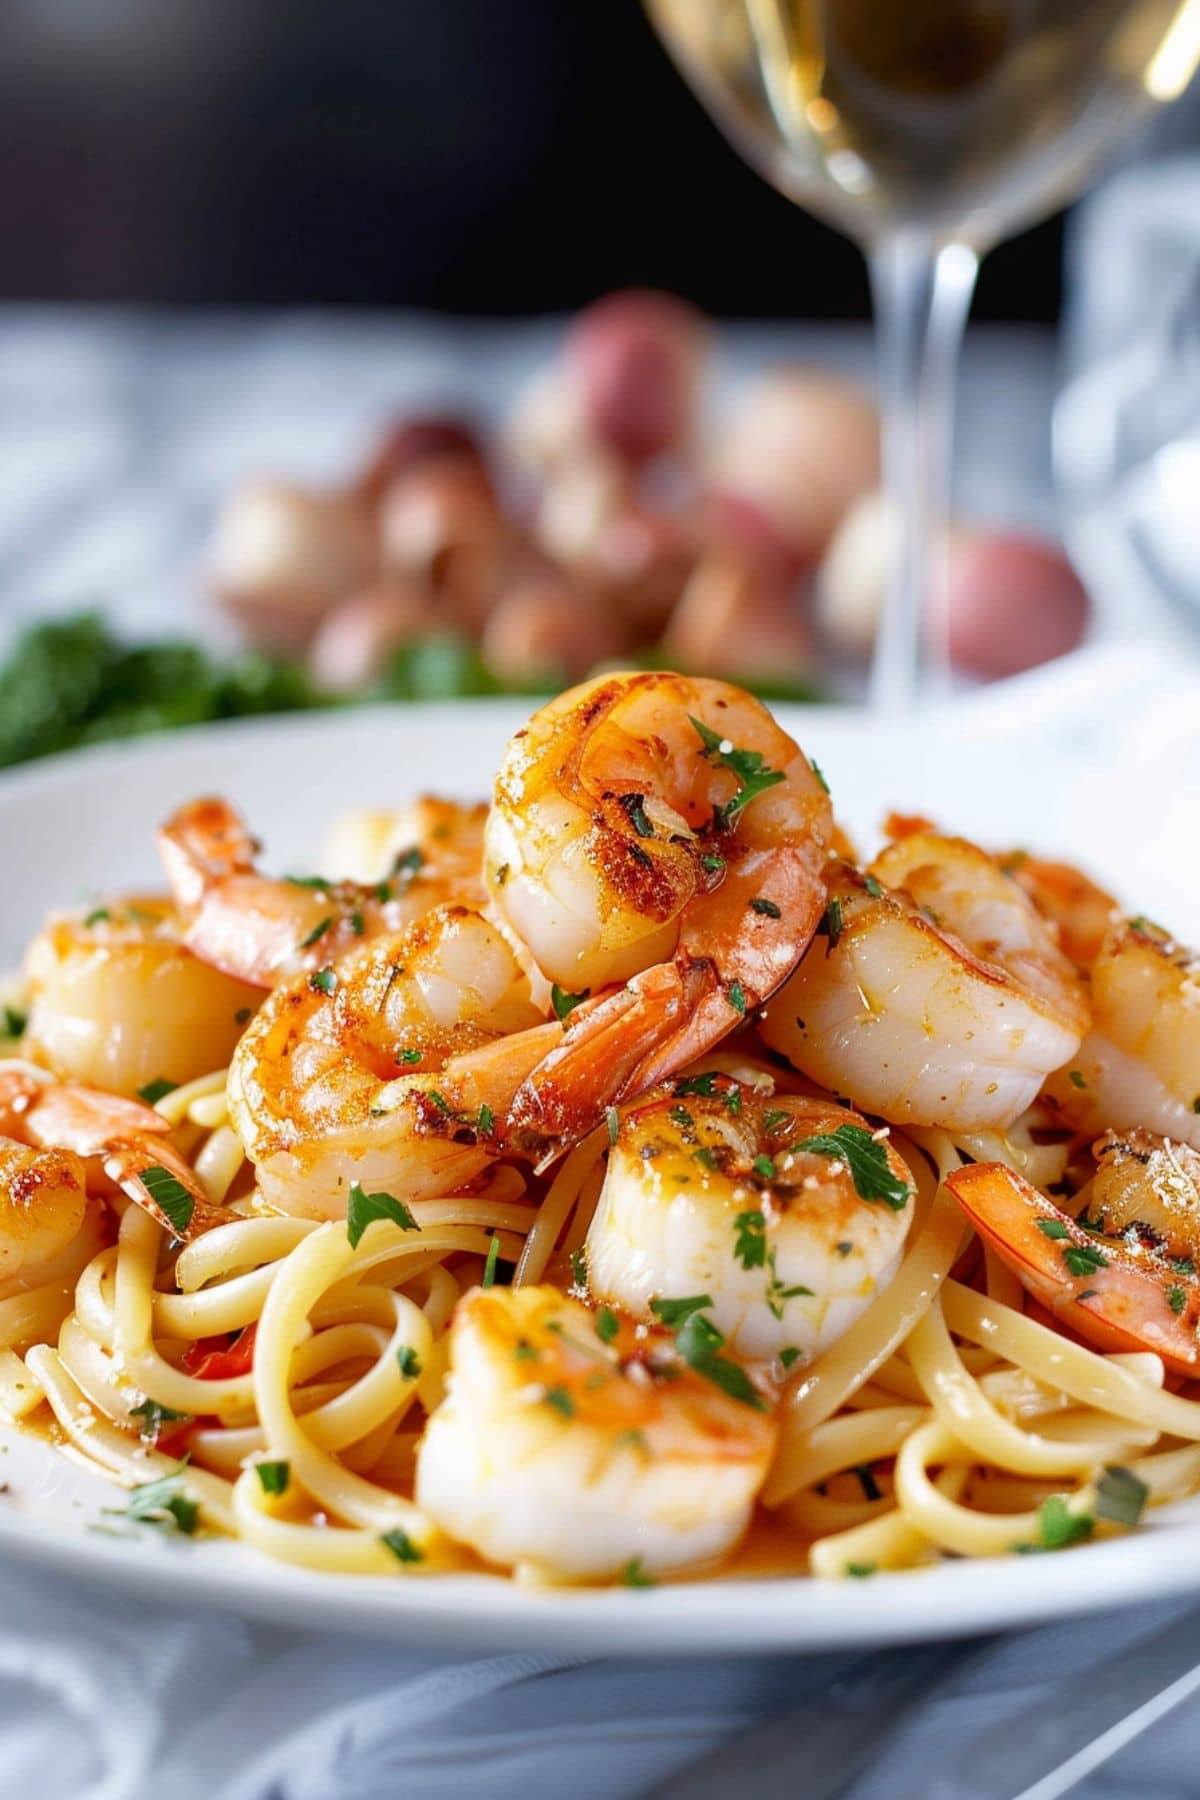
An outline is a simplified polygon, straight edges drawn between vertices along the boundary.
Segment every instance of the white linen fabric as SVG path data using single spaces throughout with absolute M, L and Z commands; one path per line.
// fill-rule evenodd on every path
M 1082 1705 L 1097 1735 L 1143 1698 L 1132 1677 L 1154 1691 L 1200 1661 L 1200 1611 L 1191 1605 L 1104 1616 L 1002 1639 L 810 1658 L 580 1661 L 523 1652 L 464 1657 L 248 1625 L 230 1618 L 96 1595 L 8 1567 L 0 1571 L 0 1795 L 69 1800 L 408 1800 L 531 1800 L 569 1794 L 573 1800 L 632 1800 L 665 1786 L 697 1796 L 845 1796 L 845 1800 L 1010 1800 L 1077 1749 Z M 1071 1791 L 1087 1800 L 1182 1800 L 1194 1793 L 1200 1707 L 1184 1705 Z

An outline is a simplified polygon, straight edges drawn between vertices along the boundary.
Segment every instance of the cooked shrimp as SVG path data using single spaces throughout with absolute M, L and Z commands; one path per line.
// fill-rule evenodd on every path
M 1070 864 L 1037 858 L 1023 851 L 1015 851 L 999 856 L 1000 869 L 1018 882 L 1040 911 L 1056 927 L 1061 950 L 1079 969 L 1090 970 L 1119 909 L 1117 901 L 1082 871 Z
M 338 878 L 371 886 L 388 877 L 398 863 L 404 864 L 415 847 L 423 859 L 412 893 L 415 899 L 432 892 L 435 884 L 443 884 L 446 891 L 435 893 L 437 903 L 451 902 L 482 908 L 486 900 L 483 878 L 483 832 L 488 809 L 486 803 L 468 804 L 426 795 L 396 810 L 362 810 L 350 812 L 337 821 L 326 843 L 322 864 Z
M 1048 1073 L 1073 1055 L 1088 1024 L 1084 985 L 1030 901 L 985 852 L 960 839 L 917 833 L 888 846 L 864 876 L 844 864 L 834 867 L 824 928 L 795 974 L 769 1004 L 761 1031 L 767 1042 L 811 1078 L 888 1119 L 970 1131 L 1009 1126 L 1033 1100 Z
M 737 1543 L 772 1456 L 776 1429 L 747 1384 L 747 1401 L 732 1397 L 681 1359 L 669 1334 L 636 1328 L 607 1310 L 595 1314 L 551 1287 L 474 1290 L 460 1302 L 451 1331 L 451 1361 L 447 1396 L 432 1415 L 418 1450 L 416 1499 L 446 1533 L 498 1565 L 515 1565 L 559 1579 L 613 1577 L 631 1565 L 648 1576 L 721 1558 Z
M 1098 1171 L 1088 1190 L 1087 1228 L 1064 1212 L 1005 1164 L 976 1164 L 956 1170 L 946 1181 L 972 1224 L 1059 1322 L 1105 1351 L 1153 1351 L 1172 1371 L 1194 1377 L 1200 1369 L 1200 1279 L 1195 1272 L 1200 1252 L 1200 1153 L 1137 1131 L 1124 1138 L 1114 1134 L 1097 1145 Z
M 230 1117 L 255 1168 L 265 1203 L 279 1211 L 321 1218 L 344 1217 L 350 1185 L 394 1186 L 409 1199 L 451 1194 L 481 1173 L 500 1151 L 495 1133 L 518 1083 L 561 1032 L 558 1024 L 545 1025 L 529 998 L 528 985 L 509 945 L 495 927 L 470 909 L 442 906 L 397 935 L 376 938 L 324 970 L 292 978 L 269 995 L 239 1044 L 229 1071 Z
M 55 1083 L 29 1063 L 13 1060 L 0 1063 L 0 1133 L 25 1145 L 67 1151 L 95 1166 L 94 1186 L 102 1177 L 153 1216 L 176 1237 L 189 1240 L 231 1217 L 226 1208 L 212 1204 L 194 1172 L 169 1139 L 170 1124 L 149 1105 L 73 1083 Z
M 25 961 L 29 1008 L 24 1053 L 63 1080 L 93 1085 L 127 1096 L 160 1079 L 176 1086 L 227 1063 L 248 1016 L 260 997 L 257 991 L 199 960 L 182 944 L 179 917 L 172 903 L 162 897 L 135 895 L 86 910 L 52 916 L 29 947 Z
M 199 958 L 258 988 L 270 988 L 279 981 L 332 964 L 367 937 L 399 931 L 437 905 L 464 899 L 458 849 L 451 854 L 436 847 L 436 840 L 414 843 L 397 853 L 385 878 L 369 885 L 305 875 L 273 879 L 256 871 L 257 846 L 237 812 L 220 798 L 194 801 L 177 812 L 159 831 L 159 846 L 173 894 L 187 925 L 185 942 Z M 431 812 L 423 821 L 432 826 L 438 822 Z M 466 886 L 477 892 L 478 877 Z
M 1093 1027 L 1083 1043 L 1046 1086 L 1048 1092 L 1070 1124 L 1083 1131 L 1143 1127 L 1200 1148 L 1200 955 L 1141 917 L 1113 927 L 1092 967 Z
M 84 1165 L 79 1157 L 66 1150 L 34 1148 L 6 1138 L 0 1138 L 0 1282 L 18 1276 L 24 1268 L 53 1256 L 70 1246 L 83 1225 L 87 1201 Z
M 608 1101 L 644 1090 L 709 1048 L 761 1004 L 795 966 L 825 906 L 823 874 L 832 821 L 828 792 L 801 752 L 756 700 L 723 682 L 644 672 L 602 677 L 571 690 L 542 709 L 511 741 L 500 769 L 485 834 L 485 874 L 494 902 L 547 977 L 576 997 L 618 985 L 617 992 L 577 1007 L 560 1050 L 540 1068 L 519 1097 L 514 1117 L 552 1143 L 580 1136 Z
M 911 1219 L 912 1177 L 903 1160 L 867 1122 L 834 1102 L 760 1092 L 722 1076 L 699 1076 L 675 1084 L 676 1090 L 624 1110 L 587 1244 L 588 1284 L 593 1297 L 611 1300 L 639 1318 L 650 1318 L 652 1301 L 705 1294 L 713 1320 L 739 1357 L 809 1360 L 846 1332 L 896 1272 Z

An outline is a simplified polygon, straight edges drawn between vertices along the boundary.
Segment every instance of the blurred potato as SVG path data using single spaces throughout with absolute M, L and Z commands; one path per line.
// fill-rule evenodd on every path
M 487 474 L 473 457 L 447 455 L 414 466 L 388 489 L 380 511 L 384 578 L 423 583 L 437 601 L 440 620 L 474 633 L 481 629 L 513 547 L 513 530 L 502 511 Z
M 571 569 L 588 566 L 594 561 L 601 538 L 614 518 L 632 502 L 633 488 L 628 472 L 612 454 L 597 447 L 571 456 L 552 472 L 542 491 L 535 518 L 535 537 L 547 556 Z
M 482 445 L 474 429 L 464 421 L 451 416 L 420 415 L 395 422 L 382 436 L 359 477 L 358 490 L 367 505 L 378 506 L 388 489 L 413 467 L 448 456 L 473 459 L 484 472 L 487 465 Z
M 765 681 L 774 686 L 804 677 L 811 670 L 812 648 L 809 632 L 793 590 L 769 571 L 760 560 L 730 548 L 709 552 L 696 567 L 674 610 L 663 639 L 663 649 L 669 661 L 699 674 Z
M 989 679 L 1013 675 L 1065 654 L 1079 646 L 1085 637 L 1090 609 L 1086 591 L 1064 553 L 1053 544 L 1007 531 L 962 531 L 951 536 L 948 564 L 948 621 L 950 661 L 957 669 Z
M 587 572 L 603 598 L 619 616 L 632 643 L 646 644 L 660 637 L 700 555 L 701 543 L 689 519 L 635 503 L 612 515 L 599 534 Z
M 568 333 L 565 364 L 578 383 L 585 415 L 595 436 L 629 461 L 640 462 L 682 448 L 692 433 L 708 345 L 708 327 L 699 313 L 673 295 L 649 290 L 626 290 L 608 295 L 579 313 Z
M 842 518 L 857 498 L 879 484 L 879 432 L 875 406 L 854 384 L 817 369 L 780 368 L 748 388 L 713 448 L 708 471 L 713 492 L 754 505 L 798 560 L 810 564 L 819 560 Z
M 531 686 L 546 681 L 555 684 L 577 681 L 599 663 L 617 656 L 624 646 L 622 635 L 610 609 L 554 571 L 533 572 L 517 578 L 498 598 L 484 629 L 481 651 L 488 669 L 499 681 L 516 686 Z
M 309 649 L 309 670 L 316 685 L 328 693 L 351 694 L 380 676 L 395 651 L 436 626 L 437 618 L 431 594 L 417 583 L 394 580 L 367 590 L 340 604 L 324 619 Z
M 305 649 L 327 610 L 373 578 L 378 562 L 377 536 L 368 514 L 355 498 L 342 493 L 311 490 L 283 482 L 264 480 L 247 484 L 228 497 L 217 517 L 210 553 L 211 576 L 220 600 L 254 644 L 284 653 Z
M 824 640 L 838 653 L 853 659 L 866 659 L 872 651 L 885 600 L 889 565 L 896 548 L 888 505 L 882 493 L 874 491 L 859 498 L 843 518 L 830 543 L 815 580 L 815 617 Z
M 525 474 L 544 481 L 562 465 L 585 451 L 589 445 L 589 428 L 580 387 L 567 370 L 557 363 L 538 369 L 520 391 L 501 429 L 502 448 Z

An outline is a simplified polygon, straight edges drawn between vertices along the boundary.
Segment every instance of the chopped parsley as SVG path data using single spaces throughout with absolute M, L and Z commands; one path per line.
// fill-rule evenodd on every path
M 759 1154 L 753 1160 L 752 1167 L 755 1173 L 765 1180 L 773 1180 L 776 1174 L 776 1169 L 774 1161 L 769 1155 Z
M 718 1170 L 719 1163 L 716 1151 L 708 1146 L 698 1146 L 692 1153 L 693 1158 L 705 1168 L 711 1171 Z
M 325 877 L 319 875 L 305 876 L 290 874 L 283 878 L 288 885 L 320 891 L 328 890 L 335 884 Z
M 791 1114 L 785 1109 L 769 1109 L 764 1113 L 762 1122 L 764 1132 L 769 1136 L 773 1135 L 791 1118 Z
M 174 1091 L 178 1084 L 162 1078 L 157 1078 L 138 1090 L 138 1097 L 150 1106 L 154 1106 L 168 1094 Z
M 693 1310 L 675 1332 L 675 1346 L 678 1354 L 689 1367 L 736 1400 L 757 1410 L 765 1410 L 764 1402 L 744 1368 L 720 1353 L 725 1344 L 725 1336 L 701 1311 Z
M 1090 1514 L 1072 1512 L 1062 1496 L 1052 1494 L 1042 1504 L 1038 1516 L 1040 1547 L 1050 1550 L 1064 1548 L 1087 1539 L 1093 1533 L 1094 1521 Z
M 729 986 L 727 990 L 727 999 L 733 1010 L 741 1016 L 745 1015 L 747 1008 L 747 1001 L 745 992 L 741 983 L 735 979 Z
M 290 1464 L 285 1460 L 257 1462 L 254 1466 L 263 1493 L 274 1496 L 280 1496 L 287 1492 L 290 1480 Z
M 166 1218 L 177 1236 L 182 1236 L 187 1230 L 192 1220 L 195 1204 L 194 1197 L 177 1177 L 159 1165 L 153 1165 L 142 1172 L 141 1181 L 154 1204 Z
M 784 780 L 784 772 L 770 769 L 758 751 L 737 748 L 694 716 L 688 716 L 701 741 L 703 757 L 731 770 L 739 781 L 738 793 L 719 810 L 720 821 L 727 825 L 732 823 L 740 812 L 763 792 Z
M 735 1257 L 744 1269 L 766 1266 L 766 1222 L 764 1214 L 758 1209 L 750 1209 L 737 1215 L 734 1222 L 735 1232 Z
M 785 1370 L 790 1369 L 802 1356 L 803 1352 L 799 1347 L 787 1346 L 780 1353 L 779 1359 L 782 1366 Z
M 307 948 L 317 943 L 331 928 L 333 924 L 333 916 L 326 916 L 317 923 L 308 934 L 301 941 L 300 948 Z
M 776 1271 L 775 1251 L 771 1250 L 766 1258 L 769 1271 L 769 1279 L 766 1298 L 769 1311 L 776 1320 L 782 1320 L 785 1302 L 796 1297 L 812 1297 L 813 1290 L 802 1284 L 798 1284 L 788 1287 L 783 1285 Z
M 396 1062 L 401 1065 L 414 1065 L 421 1063 L 423 1054 L 421 1050 L 416 1048 L 406 1048 L 396 1052 Z
M 673 1299 L 666 1298 L 652 1299 L 650 1303 L 651 1312 L 670 1330 L 681 1326 L 696 1313 L 713 1305 L 711 1296 L 703 1294 L 695 1296 Z
M 1036 1220 L 1036 1227 L 1045 1237 L 1055 1240 L 1065 1239 L 1069 1237 L 1069 1231 L 1066 1225 L 1060 1220 L 1047 1218 Z
M 586 1291 L 588 1284 L 588 1274 L 586 1250 L 581 1248 L 570 1253 L 569 1259 L 572 1275 L 573 1286 L 580 1291 Z
M 718 1078 L 717 1073 L 709 1071 L 695 1076 L 681 1078 L 674 1084 L 673 1093 L 677 1099 L 690 1096 L 711 1097 L 717 1094 L 716 1083 Z
M 842 904 L 840 898 L 836 897 L 830 899 L 817 929 L 817 935 L 824 935 L 828 940 L 827 953 L 832 951 L 840 940 L 843 929 L 843 921 Z
M 569 1419 L 575 1416 L 575 1404 L 565 1387 L 557 1384 L 543 1388 L 542 1398 L 543 1402 L 558 1412 L 565 1418 Z
M 892 1172 L 885 1144 L 863 1127 L 845 1123 L 829 1133 L 818 1134 L 797 1144 L 794 1149 L 823 1155 L 843 1161 L 849 1169 L 856 1191 L 866 1201 L 882 1200 L 895 1211 L 903 1210 L 910 1195 L 909 1185 Z
M 1082 1071 L 1078 1069 L 1073 1069 L 1069 1071 L 1068 1079 L 1074 1087 L 1081 1090 L 1086 1089 L 1087 1083 Z
M 1118 1465 L 1108 1465 L 1095 1485 L 1095 1509 L 1098 1516 L 1113 1522 L 1129 1526 L 1138 1524 L 1149 1498 L 1149 1490 L 1146 1484 L 1129 1469 Z
M 1172 1313 L 1178 1316 L 1183 1313 L 1186 1305 L 1186 1291 L 1181 1285 L 1173 1285 L 1166 1290 L 1167 1301 Z
M 234 1015 L 234 1022 L 240 1026 L 246 1025 L 253 1015 L 254 1009 L 250 1007 L 244 1007 L 237 1010 Z
M 24 1035 L 27 1023 L 27 1017 L 25 1013 L 7 1004 L 3 1006 L 4 1036 L 14 1038 Z
M 130 1492 L 123 1514 L 129 1520 L 154 1526 L 171 1534 L 194 1535 L 199 1524 L 199 1505 L 185 1493 L 183 1463 L 179 1468 L 153 1481 L 135 1486 Z M 104 1509 L 110 1512 L 121 1512 L 123 1509 Z
M 405 1564 L 419 1563 L 424 1560 L 424 1553 L 412 1540 L 406 1531 L 397 1527 L 380 1534 L 380 1542 L 391 1552 L 398 1562 Z
M 314 990 L 329 995 L 334 993 L 338 985 L 336 974 L 332 967 L 327 966 L 311 973 L 308 979 L 308 985 Z
M 412 1346 L 404 1345 L 397 1349 L 396 1358 L 400 1373 L 407 1380 L 416 1380 L 422 1372 L 422 1364 L 419 1354 Z
M 865 1500 L 873 1502 L 883 1498 L 883 1493 L 876 1480 L 870 1465 L 862 1464 L 854 1467 L 853 1472 L 859 1482 Z
M 163 1424 L 170 1422 L 180 1422 L 191 1418 L 190 1414 L 176 1410 L 150 1399 L 147 1399 L 137 1406 L 130 1409 L 130 1417 L 141 1420 L 140 1436 L 144 1442 L 156 1443 L 160 1435 Z
M 618 1140 L 620 1121 L 620 1116 L 618 1110 L 615 1106 L 608 1106 L 605 1114 L 608 1138 L 611 1146 L 615 1147 Z
M 668 1109 L 668 1116 L 671 1121 L 685 1130 L 691 1130 L 694 1125 L 694 1117 L 683 1105 L 676 1105 Z
M 111 911 L 107 907 L 101 906 L 89 911 L 84 920 L 84 928 L 90 928 L 102 922 L 110 922 L 112 917 Z
M 355 909 L 349 914 L 349 922 L 354 935 L 361 937 L 365 932 L 365 922 L 361 910 Z
M 1078 1276 L 1086 1276 L 1108 1266 L 1108 1258 L 1095 1246 L 1072 1246 L 1064 1251 L 1064 1261 L 1069 1273 Z
M 1194 1274 L 1196 1270 L 1194 1261 L 1189 1257 L 1173 1258 L 1170 1265 L 1177 1271 L 1186 1274 Z
M 872 898 L 878 899 L 883 896 L 884 891 L 877 879 L 870 875 L 866 875 L 864 884 L 867 892 Z
M 489 1289 L 495 1284 L 499 1252 L 499 1238 L 494 1232 L 491 1237 L 484 1268 L 481 1285 L 485 1289 Z
M 878 1570 L 878 1565 L 873 1562 L 861 1562 L 855 1561 L 845 1564 L 845 1574 L 851 1578 L 864 1579 L 874 1575 Z
M 356 1181 L 351 1187 L 347 1211 L 347 1235 L 350 1248 L 355 1249 L 370 1225 L 381 1220 L 388 1220 L 404 1231 L 418 1231 L 420 1227 L 407 1205 L 401 1200 L 385 1192 L 367 1194 Z
M 758 914 L 774 919 L 780 919 L 782 915 L 780 907 L 772 900 L 759 896 L 750 899 L 748 903 L 751 910 Z
M 702 868 L 710 874 L 718 874 L 724 871 L 726 864 L 725 860 L 721 855 L 709 853 L 701 856 L 700 860 Z
M 479 1136 L 488 1137 L 493 1134 L 495 1124 L 494 1111 L 488 1103 L 482 1102 L 477 1116 L 476 1127 Z
M 627 793 L 618 797 L 621 806 L 638 836 L 644 838 L 651 838 L 655 836 L 654 828 L 644 810 L 644 793 Z
M 595 1320 L 595 1330 L 602 1343 L 610 1344 L 618 1334 L 619 1328 L 619 1322 L 615 1313 L 608 1306 L 602 1306 L 597 1312 Z
M 656 1585 L 655 1581 L 645 1573 L 642 1557 L 635 1557 L 625 1564 L 620 1573 L 621 1582 L 628 1587 L 638 1589 L 649 1589 Z
M 827 795 L 831 795 L 831 789 L 821 766 L 815 758 L 809 757 L 810 766 L 819 783 Z
M 569 992 L 553 983 L 551 994 L 553 1009 L 558 1020 L 563 1021 L 589 996 L 590 990 L 586 989 L 575 993 Z
M 399 884 L 401 893 L 407 890 L 424 865 L 425 856 L 419 847 L 414 846 L 397 854 L 393 861 L 391 872 L 391 879 Z

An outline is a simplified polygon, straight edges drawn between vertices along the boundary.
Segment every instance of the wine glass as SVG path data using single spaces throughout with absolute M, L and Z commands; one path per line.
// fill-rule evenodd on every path
M 981 253 L 1007 233 L 1079 192 L 1096 160 L 1140 106 L 1172 100 L 1187 86 L 1200 59 L 1200 0 L 647 0 L 649 14 L 689 80 L 745 156 L 783 192 L 859 241 L 868 259 L 879 337 L 884 482 L 899 538 L 872 668 L 871 699 L 880 708 L 897 710 L 914 702 L 924 665 L 934 677 L 946 668 L 944 586 L 937 563 L 947 515 L 955 371 Z

